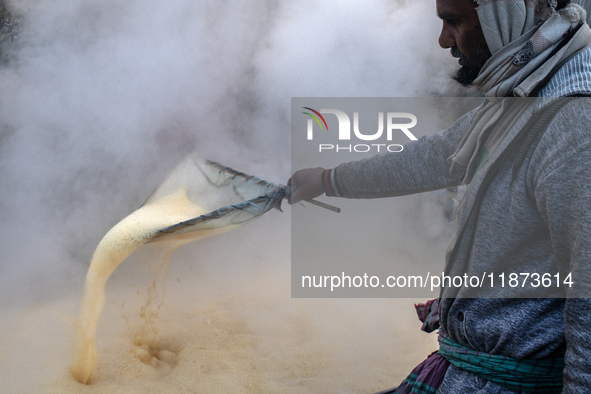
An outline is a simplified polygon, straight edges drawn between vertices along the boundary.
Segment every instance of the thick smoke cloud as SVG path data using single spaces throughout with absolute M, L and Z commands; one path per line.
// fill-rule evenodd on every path
M 277 183 L 284 183 L 290 175 L 290 97 L 295 96 L 416 96 L 449 93 L 454 60 L 436 45 L 439 25 L 433 3 L 402 0 L 297 0 L 199 0 L 142 1 L 88 0 L 21 0 L 8 3 L 14 15 L 22 17 L 16 40 L 2 45 L 4 64 L 0 69 L 0 297 L 5 308 L 63 299 L 77 305 L 92 252 L 103 235 L 124 216 L 137 209 L 190 149 L 201 155 Z M 220 293 L 232 287 L 230 278 L 260 272 L 289 287 L 289 207 L 283 215 L 275 212 L 237 232 L 180 249 L 173 259 L 169 280 L 180 282 L 184 274 L 207 278 Z M 124 264 L 114 273 L 113 286 L 136 282 L 141 258 Z M 390 307 L 381 302 L 375 311 L 383 311 Z M 339 328 L 328 325 L 322 331 Z M 281 326 L 287 319 L 272 323 Z
M 437 26 L 432 3 L 392 1 L 269 1 L 140 1 L 21 1 L 12 3 L 15 13 L 23 16 L 18 38 L 9 49 L 14 60 L 1 70 L 0 118 L 2 122 L 0 174 L 2 277 L 10 294 L 18 293 L 18 286 L 49 286 L 82 274 L 98 240 L 116 221 L 138 207 L 188 149 L 195 149 L 203 155 L 283 183 L 289 175 L 289 102 L 291 96 L 406 96 L 442 92 L 446 84 L 448 54 L 436 47 Z

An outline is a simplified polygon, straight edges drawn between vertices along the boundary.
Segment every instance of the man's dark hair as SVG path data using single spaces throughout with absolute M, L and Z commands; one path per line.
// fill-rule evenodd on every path
M 572 2 L 570 1 L 572 0 L 558 0 L 556 9 L 561 9 L 565 7 Z

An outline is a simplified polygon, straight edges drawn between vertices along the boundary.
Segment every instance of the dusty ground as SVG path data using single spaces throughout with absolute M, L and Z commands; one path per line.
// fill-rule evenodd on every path
M 99 321 L 97 336 L 99 358 L 92 385 L 81 386 L 69 374 L 79 299 L 70 297 L 4 310 L 0 319 L 3 334 L 0 340 L 0 388 L 2 392 L 77 393 L 321 393 L 370 393 L 395 385 L 419 362 L 436 347 L 435 337 L 421 332 L 412 305 L 414 300 L 366 299 L 291 299 L 286 272 L 274 272 L 265 277 L 248 278 L 243 285 L 220 291 L 218 284 L 188 277 L 176 278 L 172 275 L 158 297 L 163 306 L 152 310 L 159 315 L 147 323 L 139 314 L 146 301 L 147 284 L 122 285 L 116 281 L 107 288 L 107 303 Z

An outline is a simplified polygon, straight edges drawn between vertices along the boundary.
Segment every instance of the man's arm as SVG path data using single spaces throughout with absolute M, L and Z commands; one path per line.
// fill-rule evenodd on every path
M 463 116 L 449 128 L 433 135 L 423 136 L 419 140 L 406 143 L 402 152 L 379 154 L 373 157 L 352 162 L 344 163 L 326 173 L 324 168 L 305 169 L 295 172 L 288 182 L 292 187 L 291 205 L 302 200 L 316 197 L 326 192 L 330 196 L 336 196 L 350 198 L 376 198 L 398 196 L 446 188 L 459 185 L 465 173 L 465 167 L 452 166 L 449 157 L 455 152 L 460 141 L 468 129 L 477 110 L 475 110 Z
M 529 165 L 534 168 L 531 180 L 536 201 L 539 210 L 548 225 L 552 242 L 552 249 L 557 261 L 562 284 L 568 298 L 565 303 L 564 320 L 565 339 L 567 348 L 565 356 L 564 385 L 563 393 L 576 393 L 591 392 L 591 297 L 591 266 L 591 137 L 589 107 L 586 101 L 578 101 L 562 109 L 553 121 L 541 140 Z M 564 285 L 564 279 L 569 275 L 574 284 L 572 288 Z
M 564 327 L 566 346 L 563 393 L 585 393 L 591 391 L 591 297 L 591 278 L 591 143 L 584 152 L 573 152 L 572 160 L 565 160 L 564 164 L 542 180 L 544 184 L 536 189 L 538 200 L 547 217 L 552 243 L 552 248 L 557 258 L 561 281 L 561 287 L 565 288 L 567 297 L 564 314 Z M 575 283 L 571 290 L 564 282 L 567 277 Z M 585 160 L 587 165 L 581 166 L 579 160 Z

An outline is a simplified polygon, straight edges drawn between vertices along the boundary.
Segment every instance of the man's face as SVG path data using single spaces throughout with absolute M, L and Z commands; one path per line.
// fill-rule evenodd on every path
M 470 85 L 476 78 L 480 70 L 491 55 L 485 40 L 476 11 L 476 3 L 472 0 L 436 0 L 437 13 L 439 17 L 443 22 L 442 30 L 439 37 L 439 45 L 445 49 L 450 48 L 453 57 L 459 58 L 459 64 L 463 67 L 452 77 L 458 82 L 465 86 Z

